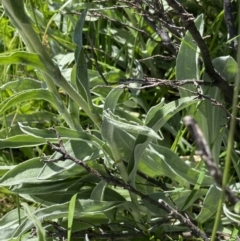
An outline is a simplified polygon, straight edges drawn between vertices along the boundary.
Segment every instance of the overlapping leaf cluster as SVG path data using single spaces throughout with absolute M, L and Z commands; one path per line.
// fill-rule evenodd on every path
M 150 202 L 144 196 L 156 201 L 162 199 L 177 212 L 188 215 L 189 219 L 198 224 L 196 228 L 210 236 L 221 191 L 216 185 L 201 161 L 197 163 L 193 162 L 194 148 L 191 142 L 187 139 L 186 130 L 182 123 L 182 118 L 186 113 L 194 116 L 201 128 L 210 146 L 215 161 L 219 163 L 224 155 L 223 148 L 227 143 L 228 129 L 226 125 L 229 116 L 227 111 L 217 106 L 208 98 L 198 98 L 195 85 L 191 84 L 179 90 L 173 90 L 169 87 L 158 87 L 151 89 L 140 89 L 143 85 L 139 82 L 124 84 L 123 79 L 144 79 L 145 75 L 170 81 L 202 78 L 206 83 L 210 81 L 199 63 L 200 56 L 198 46 L 189 32 L 184 32 L 184 36 L 174 43 L 178 52 L 175 57 L 162 43 L 161 39 L 144 17 L 144 12 L 125 1 L 65 1 L 55 0 L 50 2 L 2 0 L 3 26 L 1 30 L 3 52 L 0 56 L 2 74 L 0 111 L 2 123 L 0 133 L 1 173 L 0 186 L 3 193 L 15 196 L 19 206 L 6 214 L 0 221 L 0 240 L 56 240 L 64 237 L 68 240 L 113 239 L 124 238 L 128 240 L 163 240 L 170 236 L 176 240 L 191 227 L 177 220 L 169 213 Z M 231 56 L 215 55 L 220 49 L 215 48 L 213 63 L 216 70 L 230 82 L 234 79 L 237 72 L 237 63 Z M 60 135 L 68 154 L 82 161 L 102 175 L 113 179 L 109 183 L 68 159 L 60 162 L 61 154 L 50 149 L 47 143 L 60 144 L 55 132 Z M 231 221 L 239 221 L 239 215 L 225 205 L 223 217 L 219 231 L 226 235 L 236 237 L 239 229 Z M 196 13 L 195 24 L 200 34 L 204 35 L 204 22 L 216 17 L 208 29 L 214 28 L 221 17 L 207 11 L 205 15 Z M 224 103 L 223 95 L 217 87 L 201 86 L 201 95 L 210 97 L 217 103 Z M 239 192 L 239 182 L 240 174 L 237 151 L 232 151 L 233 165 L 236 169 L 234 175 L 237 181 L 230 186 L 235 192 Z M 130 190 L 114 185 L 114 178 L 143 194 L 140 196 Z M 165 9 L 172 11 L 164 0 Z M 59 158 L 59 162 L 43 162 L 54 160 Z M 191 10 L 191 4 L 184 6 Z M 200 6 L 204 6 L 202 1 L 198 1 Z M 49 128 L 55 126 L 56 132 Z M 226 216 L 229 220 L 224 223 Z M 213 48 L 211 41 L 209 48 Z

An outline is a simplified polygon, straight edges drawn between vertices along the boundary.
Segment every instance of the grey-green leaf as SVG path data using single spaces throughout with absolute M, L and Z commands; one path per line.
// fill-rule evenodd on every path
M 199 214 L 196 218 L 196 219 L 199 223 L 203 223 L 205 222 L 215 214 L 217 210 L 217 204 L 220 198 L 221 192 L 221 190 L 214 185 L 212 185 L 209 189 L 204 200 L 202 208 Z
M 197 100 L 193 97 L 186 97 L 169 103 L 163 106 L 162 107 L 162 102 L 158 105 L 151 108 L 147 114 L 145 122 L 146 126 L 151 127 L 154 131 L 158 131 L 172 116 L 184 108 L 188 107 L 192 104 L 197 102 Z M 129 157 L 128 171 L 130 174 L 130 178 L 132 181 L 132 183 L 135 183 L 135 176 L 141 156 L 148 145 L 151 142 L 152 138 L 143 135 L 139 135 L 136 140 L 130 158 Z

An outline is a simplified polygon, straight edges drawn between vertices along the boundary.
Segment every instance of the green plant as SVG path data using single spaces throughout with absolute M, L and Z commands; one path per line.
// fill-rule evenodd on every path
M 7 81 L 1 85 L 1 95 L 0 112 L 2 118 L 0 150 L 11 150 L 9 155 L 3 154 L 3 163 L 11 156 L 10 167 L 2 166 L 0 184 L 6 194 L 18 197 L 20 203 L 17 208 L 10 211 L 0 220 L 0 235 L 2 240 L 55 240 L 64 238 L 68 240 L 113 239 L 123 238 L 127 240 L 184 240 L 183 232 L 191 230 L 193 239 L 209 240 L 214 225 L 214 220 L 221 191 L 202 162 L 197 163 L 193 161 L 194 149 L 181 120 L 186 114 L 191 115 L 197 120 L 211 148 L 212 155 L 217 165 L 222 161 L 223 149 L 229 134 L 226 124 L 230 115 L 224 101 L 229 95 L 222 92 L 223 86 L 221 80 L 213 88 L 209 75 L 209 68 L 203 69 L 199 63 L 200 50 L 191 29 L 182 36 L 173 29 L 174 40 L 164 47 L 160 43 L 164 36 L 156 34 L 160 24 L 153 24 L 156 19 L 151 3 L 136 5 L 130 3 L 111 1 L 107 3 L 95 1 L 64 1 L 56 0 L 52 2 L 1 0 L 4 10 L 14 26 L 9 23 L 5 15 L 1 17 L 6 26 L 7 38 L 2 46 L 8 51 L 0 55 L 4 80 L 13 75 L 17 78 L 13 81 Z M 210 42 L 210 49 L 216 55 L 212 62 L 215 69 L 230 82 L 235 78 L 238 70 L 236 61 L 230 56 L 226 56 Z M 233 207 L 225 205 L 223 210 L 225 214 L 212 237 L 219 231 L 234 238 L 238 236 L 238 228 L 235 224 L 231 229 L 232 221 L 239 220 L 239 214 L 231 212 Z M 208 31 L 218 23 L 219 19 L 212 20 L 214 14 L 207 8 L 205 15 L 197 13 L 195 25 L 201 36 L 204 32 L 204 21 L 212 21 Z M 233 180 L 230 187 L 237 193 L 240 176 L 239 168 L 232 176 Z M 238 168 L 238 150 L 231 150 L 233 158 L 232 166 Z M 156 60 L 151 56 L 165 50 L 169 56 L 161 56 L 167 60 Z M 21 38 L 16 40 L 12 33 L 16 28 Z M 191 5 L 183 1 L 182 5 L 187 9 L 191 9 Z M 223 43 L 216 33 L 214 40 Z M 162 79 L 173 79 L 168 81 L 156 80 L 160 75 Z M 179 52 L 174 41 L 178 41 L 180 45 Z M 163 2 L 169 9 L 170 1 Z M 189 79 L 188 85 L 180 84 Z M 144 79 L 146 74 L 154 78 Z M 148 14 L 152 13 L 153 23 Z M 187 158 L 186 163 L 180 156 Z M 175 64 L 173 56 L 177 56 Z M 202 75 L 203 81 L 198 81 Z

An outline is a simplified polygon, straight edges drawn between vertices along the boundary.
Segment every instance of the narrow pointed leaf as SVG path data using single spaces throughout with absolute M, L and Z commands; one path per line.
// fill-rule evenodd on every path
M 34 67 L 38 69 L 46 72 L 46 68 L 40 59 L 38 55 L 39 54 L 24 52 L 19 52 L 21 51 L 8 55 L 4 54 L 5 55 L 0 55 L 0 63 L 1 65 L 10 64 L 18 64 L 29 65 Z
M 68 234 L 67 232 L 68 240 L 70 241 L 71 239 L 72 228 L 74 216 L 75 210 L 75 206 L 77 197 L 77 193 L 73 195 L 69 203 L 69 207 L 68 220 Z
M 37 89 L 35 90 L 29 90 L 23 91 L 12 96 L 7 99 L 0 104 L 0 114 L 1 114 L 11 107 L 14 106 L 15 106 L 22 102 L 26 101 L 39 99 L 41 100 L 45 100 L 56 106 L 54 97 L 53 96 L 51 92 L 45 89 Z
M 93 109 L 93 105 L 92 105 L 90 89 L 89 84 L 89 80 L 87 66 L 85 55 L 83 50 L 82 41 L 82 35 L 83 27 L 85 19 L 87 13 L 86 9 L 81 15 L 76 25 L 76 26 L 73 39 L 77 46 L 76 47 L 75 53 L 76 71 L 76 82 L 78 89 L 79 93 L 83 96 L 88 103 L 90 108 Z

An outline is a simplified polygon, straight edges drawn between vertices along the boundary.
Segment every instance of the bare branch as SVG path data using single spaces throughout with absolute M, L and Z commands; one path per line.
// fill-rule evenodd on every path
M 233 95 L 233 89 L 228 83 L 224 77 L 222 76 L 214 69 L 207 46 L 204 40 L 201 36 L 194 23 L 194 16 L 186 11 L 180 3 L 174 0 L 166 0 L 171 7 L 178 13 L 186 29 L 189 31 L 196 42 L 201 51 L 202 56 L 205 67 L 206 72 L 212 80 L 217 87 L 221 90 L 224 96 L 226 101 L 230 104 L 232 103 Z
M 234 39 L 231 41 L 231 45 L 234 53 L 238 52 L 237 51 L 237 45 L 238 45 L 236 37 L 237 36 L 237 32 L 235 27 L 234 24 L 233 13 L 233 9 L 232 5 L 234 4 L 232 1 L 228 0 L 224 0 L 223 2 L 224 12 L 225 22 L 227 27 L 228 33 L 228 39 Z M 235 9 L 238 9 L 236 7 L 235 5 Z M 238 10 L 234 10 L 236 11 Z

